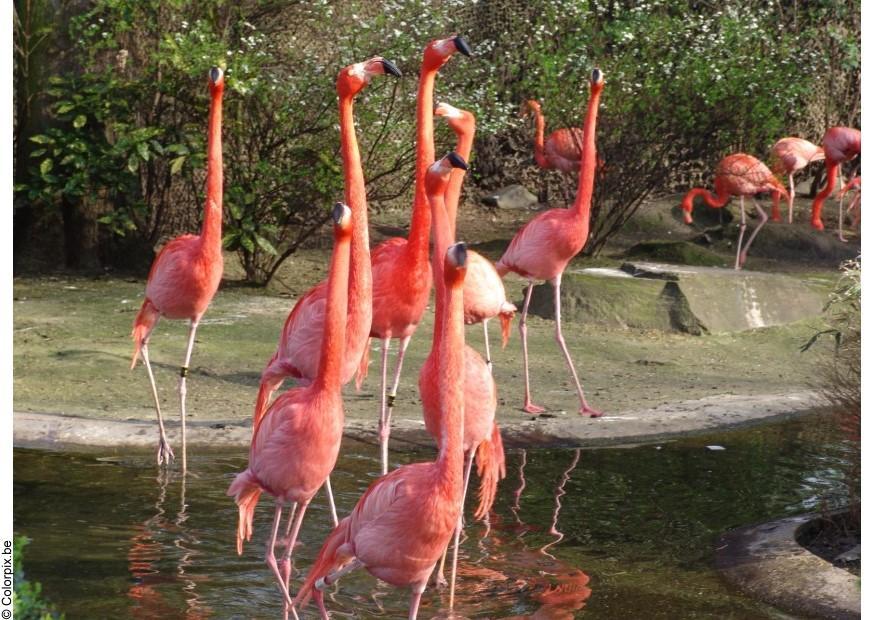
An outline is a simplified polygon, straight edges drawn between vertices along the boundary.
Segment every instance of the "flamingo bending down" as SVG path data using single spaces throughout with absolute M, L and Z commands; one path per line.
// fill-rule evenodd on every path
M 237 537 L 237 553 L 242 554 L 243 542 L 251 538 L 254 511 L 262 491 L 274 495 L 276 502 L 272 531 L 265 560 L 276 578 L 288 612 L 291 601 L 288 592 L 288 583 L 291 567 L 291 557 L 304 515 L 311 500 L 335 466 L 341 442 L 344 418 L 341 390 L 341 376 L 348 304 L 348 283 L 350 262 L 351 210 L 339 202 L 333 210 L 335 245 L 331 258 L 328 280 L 328 293 L 318 372 L 309 386 L 290 389 L 275 400 L 254 429 L 247 469 L 236 476 L 226 493 L 234 498 L 239 510 Z M 284 503 L 291 503 L 287 532 L 288 537 L 283 560 L 278 564 L 274 551 Z
M 788 222 L 793 223 L 793 210 L 795 195 L 794 177 L 795 173 L 801 170 L 813 162 L 823 160 L 825 156 L 822 148 L 806 140 L 795 137 L 786 137 L 777 141 L 773 146 L 770 152 L 773 163 L 771 170 L 777 174 L 787 174 L 789 182 L 789 201 Z M 780 197 L 779 193 L 773 192 L 772 221 L 780 221 L 780 215 L 778 210 Z
M 408 618 L 416 619 L 421 597 L 431 573 L 459 522 L 462 492 L 463 446 L 462 428 L 465 406 L 463 393 L 464 361 L 464 331 L 462 305 L 462 291 L 466 262 L 465 245 L 460 243 L 450 247 L 444 260 L 443 282 L 447 291 L 446 310 L 442 319 L 443 340 L 439 348 L 439 371 L 442 430 L 439 454 L 435 462 L 405 465 L 376 480 L 362 496 L 353 510 L 326 539 L 295 600 L 295 606 L 306 604 L 311 595 L 315 597 L 323 619 L 328 618 L 324 603 L 322 590 L 350 571 L 363 567 L 376 577 L 398 587 L 410 586 L 412 592 Z
M 345 187 L 345 199 L 353 214 L 353 235 L 351 245 L 351 264 L 349 280 L 349 312 L 341 380 L 344 385 L 354 376 L 367 343 L 372 317 L 372 281 L 368 233 L 366 192 L 354 123 L 353 106 L 354 99 L 375 75 L 388 74 L 398 77 L 402 74 L 393 63 L 380 57 L 375 57 L 367 61 L 350 65 L 339 72 L 336 87 L 339 98 L 341 142 Z M 253 419 L 253 430 L 266 411 L 272 395 L 287 377 L 296 378 L 300 384 L 306 384 L 315 377 L 319 367 L 328 283 L 323 280 L 299 299 L 285 321 L 276 350 L 262 374 Z M 329 479 L 325 483 L 334 525 L 338 522 Z
M 566 266 L 583 248 L 588 237 L 590 209 L 596 164 L 595 133 L 599 99 L 604 86 L 603 73 L 598 69 L 594 69 L 591 76 L 590 97 L 584 124 L 584 143 L 576 198 L 571 208 L 550 209 L 535 217 L 518 232 L 495 267 L 502 277 L 511 270 L 529 280 L 519 326 L 523 349 L 523 357 L 525 372 L 525 395 L 524 410 L 529 413 L 539 413 L 545 410 L 531 401 L 529 380 L 526 319 L 535 280 L 548 280 L 553 284 L 555 292 L 556 339 L 575 382 L 581 406 L 579 413 L 597 417 L 603 414 L 589 406 L 586 401 L 572 360 L 561 331 L 560 298 L 561 277 Z
M 528 110 L 535 115 L 536 131 L 534 141 L 534 155 L 537 165 L 543 169 L 556 169 L 566 173 L 573 173 L 579 171 L 584 137 L 582 128 L 564 128 L 553 131 L 545 141 L 544 137 L 545 127 L 545 122 L 540 103 L 534 100 L 527 100 L 526 105 Z
M 486 363 L 491 372 L 492 366 L 487 325 L 490 319 L 498 316 L 501 323 L 502 347 L 506 347 L 516 307 L 507 300 L 503 283 L 492 262 L 473 250 L 468 250 L 468 266 L 463 297 L 465 320 L 466 324 L 483 323 L 486 358 Z M 475 117 L 468 111 L 459 109 L 445 103 L 439 103 L 435 110 L 435 115 L 443 117 L 457 136 L 456 152 L 467 162 L 470 156 L 475 130 Z M 455 239 L 456 218 L 461 188 L 466 170 L 454 169 L 451 174 L 444 198 L 449 224 L 449 239 Z
M 749 154 L 737 153 L 724 157 L 716 166 L 714 183 L 716 196 L 704 188 L 692 188 L 683 198 L 681 208 L 684 212 L 684 219 L 687 224 L 693 224 L 691 215 L 694 198 L 700 195 L 711 208 L 722 208 L 727 204 L 732 196 L 739 196 L 741 200 L 740 210 L 741 219 L 735 265 L 736 270 L 740 269 L 746 260 L 747 252 L 754 239 L 768 218 L 765 212 L 754 199 L 755 194 L 763 192 L 774 192 L 785 198 L 789 203 L 790 198 L 785 188 L 764 163 Z M 760 216 L 760 222 L 749 237 L 743 248 L 741 244 L 746 228 L 746 218 L 744 204 L 744 197 L 750 197 Z
M 208 126 L 206 197 L 205 213 L 200 235 L 183 235 L 172 240 L 165 245 L 154 260 L 147 279 L 144 301 L 134 321 L 132 333 L 134 348 L 131 370 L 135 367 L 138 359 L 142 356 L 150 382 L 159 425 L 158 464 L 170 464 L 174 455 L 166 436 L 155 382 L 148 355 L 149 338 L 161 316 L 171 319 L 189 319 L 189 331 L 185 358 L 180 370 L 179 384 L 183 473 L 187 472 L 186 437 L 186 379 L 198 324 L 217 290 L 222 277 L 223 267 L 221 226 L 223 182 L 221 133 L 222 119 L 223 71 L 214 66 L 209 72 L 209 86 L 211 99 Z
M 464 350 L 465 358 L 464 391 L 465 411 L 463 431 L 463 448 L 466 460 L 465 476 L 461 501 L 462 511 L 475 455 L 481 480 L 479 505 L 474 518 L 481 519 L 487 516 L 494 502 L 498 483 L 505 475 L 505 457 L 499 428 L 495 420 L 497 401 L 496 385 L 488 366 L 476 350 L 465 344 Z M 426 176 L 426 190 L 432 210 L 432 226 L 434 237 L 434 248 L 432 256 L 432 271 L 436 274 L 443 273 L 443 258 L 452 241 L 451 231 L 452 223 L 445 208 L 444 199 L 450 175 L 457 170 L 464 170 L 467 166 L 458 154 L 452 152 L 428 168 Z M 442 340 L 443 313 L 446 306 L 446 292 L 442 282 L 435 279 L 435 326 L 431 351 L 422 368 L 418 379 L 426 430 L 440 443 L 442 426 L 441 413 L 439 350 Z M 453 607 L 459 537 L 460 531 L 456 533 L 450 584 L 450 611 Z M 443 558 L 436 579 L 443 584 Z
M 812 204 L 811 227 L 822 231 L 824 227 L 821 218 L 821 212 L 824 201 L 830 196 L 834 189 L 836 178 L 841 172 L 841 164 L 851 160 L 859 154 L 861 149 L 861 131 L 853 128 L 836 126 L 830 128 L 825 132 L 822 142 L 822 146 L 825 156 L 826 178 L 826 185 L 821 192 L 817 194 Z M 844 240 L 842 232 L 842 206 L 840 202 L 839 213 L 839 238 Z
M 381 470 L 384 475 L 388 470 L 388 444 L 391 414 L 397 390 L 406 349 L 427 305 L 431 284 L 431 276 L 428 258 L 430 223 L 429 207 L 424 188 L 425 171 L 434 160 L 432 107 L 434 84 L 437 72 L 457 51 L 470 57 L 471 49 L 462 37 L 455 36 L 430 42 L 424 50 L 417 101 L 417 144 L 414 201 L 409 235 L 407 239 L 397 237 L 389 239 L 372 250 L 371 259 L 373 278 L 373 312 L 370 336 L 381 340 L 381 403 L 379 427 L 379 436 L 381 448 Z M 387 368 L 389 345 L 392 338 L 401 339 L 391 392 L 387 395 Z M 369 347 L 365 347 L 356 381 L 361 381 L 367 371 Z

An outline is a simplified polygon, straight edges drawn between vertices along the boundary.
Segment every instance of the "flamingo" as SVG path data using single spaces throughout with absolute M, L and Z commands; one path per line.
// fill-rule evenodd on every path
M 186 381 L 197 328 L 201 319 L 218 288 L 223 273 L 222 239 L 221 235 L 223 179 L 221 131 L 222 123 L 222 98 L 224 86 L 223 70 L 214 66 L 209 73 L 210 109 L 208 125 L 206 196 L 205 212 L 200 235 L 182 235 L 168 242 L 153 261 L 147 280 L 144 301 L 134 321 L 132 333 L 134 348 L 131 369 L 136 366 L 138 358 L 142 358 L 147 370 L 158 420 L 159 438 L 157 453 L 157 464 L 169 464 L 175 457 L 166 435 L 155 382 L 149 359 L 148 344 L 150 336 L 161 316 L 171 319 L 187 319 L 189 323 L 187 347 L 178 385 L 180 400 L 182 458 L 182 473 L 187 472 L 186 437 Z
M 381 403 L 379 427 L 379 436 L 381 448 L 381 470 L 384 475 L 388 469 L 388 444 L 391 414 L 397 392 L 404 356 L 410 340 L 425 310 L 431 288 L 431 276 L 428 258 L 430 223 L 430 211 L 424 188 L 425 171 L 434 160 L 432 107 L 434 83 L 437 72 L 457 51 L 469 57 L 472 50 L 460 35 L 431 41 L 424 50 L 417 100 L 417 143 L 414 202 L 408 239 L 398 237 L 389 239 L 373 249 L 371 255 L 373 279 L 373 315 L 369 337 L 381 339 Z M 389 343 L 392 338 L 399 338 L 400 342 L 392 389 L 387 398 L 386 384 Z M 369 346 L 362 355 L 357 382 L 363 380 L 368 364 Z
M 789 201 L 788 222 L 793 223 L 793 210 L 795 194 L 794 174 L 813 162 L 823 160 L 824 156 L 823 148 L 801 138 L 793 137 L 786 137 L 777 141 L 772 147 L 770 152 L 773 162 L 772 171 L 778 174 L 787 174 L 789 181 Z M 779 201 L 779 193 L 773 193 L 772 221 L 780 221 L 780 216 L 778 211 Z
M 488 321 L 498 315 L 501 323 L 502 347 L 506 347 L 516 307 L 507 300 L 503 283 L 492 262 L 473 250 L 468 251 L 468 266 L 463 297 L 466 324 L 482 323 L 483 327 L 487 367 L 492 370 L 492 363 L 489 346 Z M 468 111 L 459 109 L 445 103 L 439 103 L 435 110 L 436 115 L 444 118 L 457 136 L 457 142 L 455 150 L 465 161 L 469 159 L 475 131 L 475 117 Z M 452 171 L 444 198 L 450 228 L 449 237 L 455 239 L 456 217 L 461 188 L 465 174 L 465 170 L 457 169 Z
M 856 176 L 851 180 L 839 191 L 838 195 L 841 199 L 850 191 L 854 191 L 854 197 L 848 207 L 846 212 L 850 214 L 852 210 L 855 210 L 854 220 L 852 223 L 852 227 L 856 227 L 859 223 L 860 219 L 860 213 L 859 208 L 861 197 L 861 176 Z
M 367 61 L 350 65 L 339 71 L 336 86 L 339 98 L 341 142 L 345 184 L 345 199 L 353 211 L 353 236 L 351 246 L 351 268 L 349 280 L 349 318 L 347 323 L 346 344 L 341 376 L 343 385 L 354 376 L 367 343 L 371 322 L 371 291 L 372 285 L 368 234 L 366 193 L 353 117 L 353 101 L 374 75 L 389 74 L 400 78 L 401 73 L 393 63 L 378 56 Z M 253 430 L 266 411 L 272 395 L 287 377 L 295 377 L 301 385 L 311 382 L 316 375 L 320 360 L 328 282 L 323 280 L 300 298 L 286 319 L 276 350 L 262 374 L 253 419 Z M 326 486 L 334 526 L 338 521 L 329 477 Z
M 766 191 L 776 193 L 789 202 L 790 198 L 783 185 L 763 162 L 748 154 L 736 153 L 725 157 L 718 164 L 715 170 L 715 185 L 716 196 L 704 188 L 692 188 L 683 198 L 681 208 L 684 212 L 684 219 L 687 224 L 692 224 L 691 213 L 695 196 L 701 196 L 710 207 L 717 208 L 725 207 L 732 196 L 739 196 L 741 200 L 740 210 L 741 219 L 735 265 L 736 270 L 740 269 L 746 260 L 747 252 L 757 234 L 768 219 L 765 212 L 754 199 L 754 195 Z M 760 222 L 752 233 L 743 248 L 741 244 L 746 228 L 744 201 L 745 196 L 751 198 L 760 216 Z
M 527 109 L 535 116 L 536 130 L 534 141 L 534 155 L 537 165 L 543 169 L 556 169 L 566 173 L 572 173 L 579 171 L 584 134 L 582 128 L 564 128 L 553 131 L 545 141 L 544 136 L 545 122 L 540 103 L 535 100 L 527 100 L 526 105 Z
M 461 502 L 462 511 L 475 454 L 478 462 L 478 474 L 481 478 L 479 506 L 475 512 L 475 519 L 486 518 L 494 502 L 498 483 L 505 475 L 505 457 L 499 428 L 495 420 L 497 401 L 496 385 L 487 364 L 476 350 L 465 344 L 464 350 L 465 358 L 464 393 L 465 407 L 463 442 L 466 464 Z M 443 272 L 443 257 L 452 240 L 450 232 L 453 224 L 444 207 L 444 199 L 451 173 L 467 168 L 465 161 L 454 151 L 429 167 L 426 176 L 426 191 L 432 210 L 432 226 L 434 237 L 434 249 L 432 257 L 432 270 L 436 275 Z M 435 326 L 431 351 L 419 374 L 419 386 L 426 429 L 440 443 L 442 425 L 441 421 L 439 347 L 443 339 L 441 318 L 446 304 L 446 293 L 441 281 L 435 280 Z M 458 531 L 455 537 L 450 587 L 450 610 L 453 610 L 459 537 Z M 445 552 L 438 571 L 437 581 L 444 584 L 443 571 Z
M 247 469 L 237 475 L 226 493 L 238 504 L 237 553 L 242 554 L 244 541 L 251 538 L 254 512 L 261 493 L 266 492 L 275 497 L 275 510 L 272 531 L 265 559 L 277 582 L 284 599 L 284 608 L 287 612 L 291 604 L 288 588 L 292 554 L 307 507 L 334 467 L 339 453 L 344 420 L 343 404 L 341 395 L 343 355 L 346 328 L 350 258 L 350 245 L 352 233 L 351 210 L 339 202 L 333 210 L 335 246 L 332 255 L 328 278 L 326 310 L 318 372 L 309 386 L 290 389 L 275 400 L 254 429 Z M 275 547 L 284 503 L 292 504 L 286 532 L 290 533 L 282 562 L 276 562 Z
M 594 69 L 591 76 L 590 97 L 584 123 L 584 142 L 577 193 L 573 206 L 569 209 L 563 208 L 550 209 L 536 216 L 517 233 L 495 267 L 501 277 L 512 271 L 527 279 L 528 283 L 519 325 L 519 329 L 522 340 L 525 375 L 525 392 L 524 411 L 534 414 L 543 412 L 544 408 L 533 403 L 531 399 L 528 366 L 527 335 L 526 319 L 535 280 L 549 280 L 553 285 L 555 293 L 556 338 L 576 385 L 581 406 L 580 413 L 596 417 L 603 415 L 587 403 L 561 330 L 560 301 L 560 290 L 562 273 L 567 265 L 583 248 L 587 240 L 589 228 L 589 214 L 596 166 L 595 133 L 599 99 L 604 86 L 604 75 L 599 69 Z
M 408 619 L 416 619 L 420 601 L 430 575 L 457 526 L 461 514 L 463 451 L 462 427 L 465 407 L 463 389 L 464 367 L 464 335 L 462 293 L 466 264 L 466 249 L 462 242 L 449 247 L 444 261 L 443 282 L 446 292 L 446 307 L 441 318 L 443 339 L 439 347 L 439 376 L 442 437 L 437 461 L 404 465 L 381 477 L 368 488 L 353 510 L 326 539 L 295 600 L 295 606 L 305 605 L 311 595 L 316 599 L 323 619 L 328 618 L 322 591 L 345 574 L 362 567 L 376 577 L 396 587 L 410 586 L 412 592 Z
M 841 164 L 851 160 L 859 154 L 861 149 L 861 131 L 853 128 L 836 126 L 830 128 L 825 132 L 822 142 L 822 146 L 825 156 L 825 161 L 827 182 L 823 190 L 817 194 L 812 204 L 811 226 L 819 231 L 825 229 L 820 216 L 824 200 L 830 196 L 834 189 L 837 174 L 841 174 Z M 842 230 L 842 207 L 840 202 L 839 213 L 839 238 L 844 241 Z

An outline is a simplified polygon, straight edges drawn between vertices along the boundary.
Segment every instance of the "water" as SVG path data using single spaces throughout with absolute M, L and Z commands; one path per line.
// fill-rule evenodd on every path
M 841 504 L 841 470 L 847 447 L 823 416 L 808 417 L 750 429 L 637 447 L 586 450 L 546 449 L 508 452 L 508 477 L 501 484 L 491 527 L 469 522 L 461 556 L 457 613 L 472 618 L 786 618 L 785 614 L 736 592 L 712 569 L 713 547 L 719 533 L 737 526 L 818 509 L 825 499 Z M 280 618 L 280 598 L 262 558 L 273 511 L 271 501 L 263 497 L 256 516 L 254 537 L 239 558 L 234 550 L 236 507 L 224 493 L 235 473 L 246 467 L 243 453 L 190 455 L 192 471 L 184 489 L 178 475 L 160 476 L 149 456 L 109 457 L 16 450 L 14 466 L 14 519 L 16 532 L 34 539 L 24 554 L 27 578 L 42 582 L 45 595 L 71 618 Z M 347 576 L 325 597 L 333 618 L 405 618 L 409 592 L 393 589 L 361 571 Z M 339 511 L 345 515 L 379 470 L 378 452 L 370 446 L 346 441 L 333 481 Z M 321 492 L 310 506 L 302 531 L 303 544 L 295 552 L 297 567 L 306 571 L 329 529 L 329 514 Z M 446 609 L 447 595 L 428 588 L 419 615 L 431 619 Z M 426 460 L 430 453 L 393 456 L 393 461 Z M 301 617 L 318 617 L 312 604 Z

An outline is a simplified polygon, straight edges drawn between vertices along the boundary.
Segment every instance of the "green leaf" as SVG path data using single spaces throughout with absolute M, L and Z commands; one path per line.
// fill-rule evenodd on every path
M 73 126 L 78 129 L 84 126 L 87 121 L 87 119 L 85 115 L 80 114 L 75 117 L 73 121 Z
M 247 236 L 240 236 L 240 242 L 244 249 L 250 254 L 255 252 L 255 246 L 251 237 Z
M 141 159 L 145 161 L 149 161 L 150 154 L 147 143 L 141 142 L 136 144 L 136 149 Z
M 75 104 L 68 102 L 61 102 L 56 109 L 56 114 L 65 114 L 69 112 L 75 108 Z
M 265 238 L 256 234 L 255 239 L 259 246 L 270 255 L 277 255 L 278 253 L 272 244 Z
M 53 166 L 53 159 L 47 158 L 41 162 L 40 167 L 40 171 L 41 175 L 45 176 L 52 170 Z
M 136 154 L 132 153 L 129 157 L 127 163 L 127 167 L 132 173 L 136 173 L 138 169 L 139 162 Z
M 30 137 L 30 141 L 39 144 L 48 144 L 53 142 L 53 139 L 45 135 L 39 134 Z
M 232 250 L 236 249 L 236 245 L 239 239 L 239 232 L 232 232 L 225 235 L 222 240 L 222 244 L 225 249 Z
M 171 163 L 171 174 L 176 174 L 180 172 L 187 157 L 185 155 L 174 158 Z

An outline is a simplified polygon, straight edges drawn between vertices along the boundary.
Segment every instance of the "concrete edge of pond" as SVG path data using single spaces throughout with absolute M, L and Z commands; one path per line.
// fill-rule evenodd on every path
M 593 447 L 657 441 L 673 437 L 755 423 L 810 412 L 821 404 L 815 392 L 797 392 L 788 394 L 744 395 L 719 395 L 700 399 L 661 404 L 652 408 L 607 414 L 597 419 L 566 413 L 533 417 L 518 411 L 499 411 L 499 422 L 505 447 Z M 48 413 L 14 412 L 14 443 L 15 447 L 61 450 L 120 448 L 154 450 L 158 427 L 154 420 L 133 420 L 121 421 Z M 248 448 L 251 435 L 251 421 L 202 421 L 192 418 L 188 426 L 188 443 L 194 449 Z M 391 449 L 429 448 L 434 444 L 421 419 L 399 418 L 393 422 Z M 375 420 L 348 419 L 344 434 L 348 438 L 377 444 Z M 166 423 L 170 441 L 176 445 L 179 440 L 179 425 L 171 415 Z
M 716 566 L 729 581 L 748 594 L 784 610 L 805 615 L 841 620 L 861 618 L 861 579 L 812 553 L 798 543 L 796 537 L 799 528 L 822 515 L 818 513 L 802 515 L 735 529 L 724 534 L 717 543 Z

